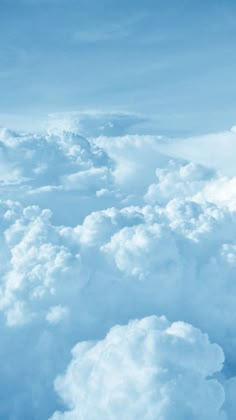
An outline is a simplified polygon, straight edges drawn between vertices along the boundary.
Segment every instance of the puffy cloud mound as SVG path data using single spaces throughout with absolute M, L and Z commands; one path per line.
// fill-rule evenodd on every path
M 155 203 L 164 204 L 174 197 L 187 197 L 192 195 L 202 189 L 208 181 L 214 179 L 214 171 L 207 168 L 201 165 L 198 165 L 191 162 L 186 164 L 182 164 L 171 160 L 166 167 L 156 169 L 157 182 L 149 186 L 145 198 L 148 203 Z
M 63 297 L 57 294 L 64 294 L 64 299 L 77 288 L 79 288 L 74 274 L 80 272 L 80 257 L 78 253 L 67 247 L 61 240 L 60 235 L 50 221 L 51 213 L 48 209 L 42 211 L 36 206 L 30 206 L 23 209 L 18 203 L 6 202 L 8 203 L 1 202 L 3 227 L 5 223 L 5 228 L 1 233 L 2 253 L 5 257 L 1 266 L 2 274 L 2 280 L 0 290 L 0 308 L 6 315 L 7 324 L 10 326 L 22 325 L 29 322 L 36 316 L 43 316 L 51 302 L 52 304 L 59 299 L 59 304 Z M 52 319 L 51 315 L 48 320 Z
M 221 369 L 224 358 L 222 350 L 218 345 L 210 343 L 208 337 L 199 330 L 182 322 L 169 323 L 165 317 L 157 317 L 153 316 L 139 320 L 131 321 L 127 326 L 116 326 L 111 329 L 105 339 L 96 343 L 86 342 L 77 344 L 72 351 L 72 360 L 63 376 L 57 378 L 55 382 L 56 389 L 70 410 L 63 413 L 57 412 L 52 416 L 51 420 L 117 419 L 121 418 L 147 420 L 168 419 L 224 420 L 225 416 L 222 407 L 224 400 L 224 389 L 212 376 Z
M 112 161 L 103 150 L 80 135 L 77 130 L 69 131 L 64 128 L 60 129 L 56 127 L 42 133 L 19 133 L 4 129 L 0 129 L 0 187 L 1 199 L 12 199 L 21 201 L 26 205 L 37 204 L 43 208 L 48 207 L 52 209 L 57 222 L 61 223 L 72 219 L 73 211 L 69 219 L 66 211 L 62 207 L 63 203 L 70 207 L 75 206 L 80 209 L 80 220 L 95 207 L 96 192 L 104 188 L 108 191 L 113 190 L 112 174 Z M 74 214 L 74 220 L 78 220 L 78 216 Z M 91 198 L 90 202 L 87 197 Z

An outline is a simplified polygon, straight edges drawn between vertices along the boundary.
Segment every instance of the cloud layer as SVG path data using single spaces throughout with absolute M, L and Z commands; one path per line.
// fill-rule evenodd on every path
M 114 418 L 168 420 L 174 416 L 179 419 L 235 419 L 234 396 L 236 369 L 235 350 L 236 319 L 235 308 L 236 242 L 234 233 L 236 228 L 236 179 L 202 164 L 168 156 L 162 152 L 166 140 L 161 137 L 141 135 L 95 136 L 93 130 L 89 140 L 80 135 L 80 126 L 73 119 L 59 124 L 51 122 L 47 132 L 31 134 L 0 130 L 0 214 L 1 268 L 0 302 L 2 345 L 1 385 L 4 402 L 0 408 L 0 417 L 20 420 L 49 418 L 58 419 L 95 419 Z M 21 356 L 16 356 L 17 347 Z

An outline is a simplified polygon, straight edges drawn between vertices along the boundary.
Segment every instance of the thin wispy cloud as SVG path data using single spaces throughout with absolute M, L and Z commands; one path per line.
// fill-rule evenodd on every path
M 118 21 L 109 22 L 105 24 L 104 23 L 96 25 L 97 24 L 88 25 L 88 27 L 77 30 L 74 34 L 74 40 L 80 43 L 90 44 L 124 39 L 134 35 L 137 29 L 137 25 L 141 23 L 145 16 L 143 15 L 138 15 Z

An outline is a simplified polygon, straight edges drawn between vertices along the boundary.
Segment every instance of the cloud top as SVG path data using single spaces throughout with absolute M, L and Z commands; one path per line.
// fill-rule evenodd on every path
M 217 419 L 225 419 L 222 407 L 224 400 L 224 393 L 223 388 L 216 379 L 211 378 L 213 374 L 221 369 L 224 358 L 222 350 L 216 345 L 210 343 L 208 337 L 190 325 L 181 322 L 169 323 L 164 317 L 158 318 L 154 316 L 130 322 L 127 326 L 114 326 L 104 340 L 94 343 L 87 342 L 76 345 L 71 353 L 73 357 L 64 375 L 57 378 L 54 386 L 70 409 L 64 413 L 56 413 L 52 416 L 52 420 L 66 419 L 71 420 L 88 418 L 93 420 L 106 419 L 118 419 L 122 418 L 151 420 L 160 419 L 172 419 L 183 420 L 183 418 L 208 420 L 212 418 Z

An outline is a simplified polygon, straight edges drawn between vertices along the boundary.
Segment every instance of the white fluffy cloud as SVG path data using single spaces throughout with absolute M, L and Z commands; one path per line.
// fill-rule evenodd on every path
M 6 210 L 3 216 L 9 225 L 2 233 L 2 247 L 8 258 L 5 261 L 5 272 L 2 273 L 2 281 L 0 291 L 0 309 L 5 313 L 7 320 L 7 324 L 11 326 L 23 324 L 28 322 L 39 312 L 45 310 L 44 306 L 44 301 L 51 297 L 52 302 L 57 301 L 59 291 L 63 288 L 66 296 L 70 291 L 78 286 L 73 274 L 80 271 L 80 258 L 78 253 L 74 252 L 62 243 L 56 229 L 51 225 L 50 220 L 51 214 L 49 210 L 45 210 L 41 211 L 37 206 L 28 207 L 23 209 L 19 206 L 5 203 Z M 17 215 L 14 214 L 14 205 L 17 210 Z M 3 260 L 2 271 L 4 267 L 4 262 Z
M 204 420 L 215 419 L 226 419 L 222 407 L 224 400 L 224 389 L 217 380 L 212 378 L 213 374 L 221 369 L 224 358 L 223 353 L 219 346 L 210 343 L 208 337 L 190 325 L 182 322 L 169 323 L 164 317 L 160 318 L 154 316 L 137 321 L 132 321 L 126 326 L 119 326 L 113 327 L 104 340 L 94 343 L 86 342 L 76 345 L 72 352 L 73 358 L 64 375 L 56 379 L 55 384 L 56 389 L 68 407 L 68 411 L 61 413 L 54 413 L 52 420 L 66 419 L 71 420 L 98 419 L 142 419 L 146 420 L 169 419 L 183 420 L 184 418 Z
M 107 156 L 101 149 L 90 143 L 76 131 L 69 131 L 50 128 L 45 134 L 32 134 L 18 133 L 5 129 L 0 129 L 0 145 L 1 175 L 3 185 L 9 184 L 13 184 L 17 181 L 25 187 L 25 193 L 29 193 L 30 189 L 35 189 L 46 186 L 53 186 L 62 187 L 64 177 L 71 177 L 87 171 L 109 170 L 109 160 Z M 81 178 L 72 186 L 76 189 L 80 187 Z
M 161 148 L 162 152 L 165 154 L 183 159 L 184 158 L 188 160 L 200 163 L 206 166 L 212 167 L 222 171 L 225 175 L 236 176 L 235 167 L 235 152 L 236 130 L 233 126 L 230 130 L 218 133 L 214 133 L 193 137 L 181 139 L 171 140 L 165 143 Z
M 160 412 L 163 420 L 173 417 L 172 410 L 178 410 L 180 420 L 191 408 L 199 419 L 224 418 L 234 420 L 235 409 L 232 397 L 235 385 L 236 318 L 235 311 L 236 242 L 235 238 L 236 216 L 235 179 L 199 164 L 169 157 L 160 152 L 165 140 L 159 137 L 149 136 L 98 137 L 87 140 L 78 134 L 79 126 L 69 127 L 62 120 L 62 125 L 53 126 L 44 134 L 21 134 L 6 130 L 0 132 L 0 193 L 0 259 L 0 310 L 2 317 L 0 328 L 3 339 L 0 351 L 3 361 L 2 384 L 6 383 L 0 417 L 8 419 L 11 406 L 13 418 L 19 420 L 48 418 L 56 410 L 63 412 L 53 390 L 53 379 L 66 368 L 71 348 L 78 342 L 68 372 L 57 382 L 57 388 L 68 408 L 65 414 L 55 414 L 54 418 L 93 418 L 92 405 L 97 404 L 96 418 L 104 418 L 105 410 L 111 410 L 111 418 L 118 418 L 120 397 L 130 419 L 137 418 L 135 409 L 145 410 L 145 406 Z M 219 343 L 225 354 L 225 366 L 217 380 L 208 378 L 221 368 L 222 360 L 220 350 L 195 328 L 199 328 L 208 334 L 210 341 Z M 155 318 L 129 323 L 130 319 L 163 314 L 174 324 Z M 91 371 L 97 371 L 100 386 L 94 388 L 86 376 Z M 143 364 L 138 363 L 135 345 L 127 338 L 130 334 L 138 340 Z M 151 351 L 140 331 L 144 329 L 149 341 L 157 339 L 157 346 Z M 121 390 L 112 390 L 112 378 L 118 383 L 123 377 Z M 133 391 L 138 377 L 143 378 L 147 372 L 146 382 L 140 382 L 138 391 Z M 179 388 L 187 392 L 189 404 L 178 393 Z M 21 358 L 14 357 L 16 345 L 21 349 Z M 131 408 L 128 402 L 128 391 L 135 403 Z M 121 362 L 121 373 L 116 368 L 113 360 Z M 205 394 L 210 395 L 208 407 L 204 402 Z M 221 408 L 224 400 L 223 387 L 226 394 L 223 413 Z M 128 324 L 128 327 L 113 327 L 117 324 Z M 88 344 L 89 340 L 101 340 L 95 344 Z M 202 366 L 205 370 L 201 374 L 196 370 Z M 168 375 L 161 376 L 163 370 L 168 369 Z M 117 340 L 119 350 L 111 343 Z M 151 410 L 147 418 L 154 418 Z M 199 402 L 195 393 L 195 387 L 198 391 Z M 86 398 L 80 393 L 86 391 Z M 111 332 L 103 339 L 112 326 Z M 99 392 L 106 396 L 105 401 Z M 183 337 L 177 335 L 182 331 Z
M 157 182 L 149 186 L 145 198 L 148 203 L 152 203 L 165 204 L 173 198 L 178 197 L 184 198 L 192 195 L 202 189 L 208 181 L 214 179 L 214 172 L 211 170 L 200 165 L 192 163 L 182 164 L 171 160 L 166 167 L 156 169 Z

